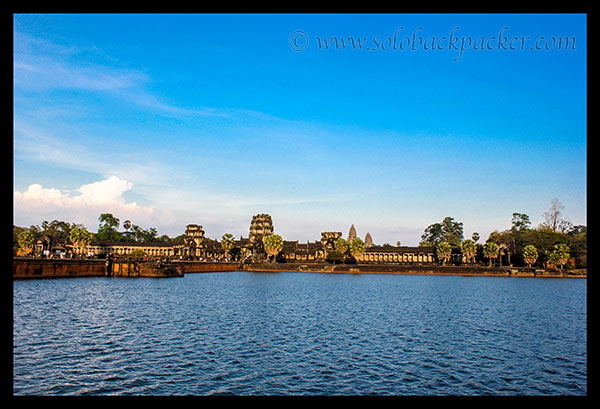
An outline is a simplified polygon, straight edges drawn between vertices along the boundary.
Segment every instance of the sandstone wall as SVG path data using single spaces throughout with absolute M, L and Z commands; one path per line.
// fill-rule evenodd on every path
M 242 269 L 239 263 L 217 263 L 195 262 L 175 262 L 172 264 L 178 265 L 182 270 L 184 274 L 191 273 L 214 272 L 222 272 L 239 271 Z
M 13 278 L 52 278 L 75 277 L 92 277 L 105 275 L 105 264 L 104 260 L 70 259 L 42 259 L 20 258 L 13 258 Z

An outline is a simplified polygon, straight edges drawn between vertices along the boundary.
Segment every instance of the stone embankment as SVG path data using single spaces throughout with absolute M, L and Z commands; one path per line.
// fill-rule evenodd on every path
M 449 265 L 445 266 L 437 265 L 409 265 L 341 264 L 335 265 L 319 263 L 302 264 L 298 263 L 262 263 L 244 265 L 244 270 L 259 272 L 281 272 L 285 271 L 298 272 L 332 273 L 378 274 L 445 275 L 478 276 L 499 276 L 530 277 L 570 277 L 587 278 L 587 269 L 569 270 L 540 269 L 516 267 L 459 266 Z
M 20 258 L 13 258 L 13 279 L 40 278 L 54 278 L 77 277 L 89 277 L 106 276 L 105 260 L 67 259 L 50 259 Z
M 59 278 L 78 277 L 151 277 L 159 278 L 174 277 L 182 277 L 187 273 L 215 272 L 224 271 L 236 271 L 241 269 L 240 265 L 236 263 L 186 262 L 187 261 L 164 262 L 152 260 L 147 261 L 132 259 L 45 259 L 21 257 L 13 257 L 13 279 Z
M 163 262 L 152 260 L 147 261 L 131 259 L 46 259 L 15 257 L 13 261 L 13 279 L 84 277 L 182 277 L 186 274 L 197 273 L 242 271 L 263 272 L 305 272 L 339 274 L 345 273 L 364 274 L 388 274 L 486 276 L 539 277 L 560 277 L 587 278 L 587 269 L 569 270 L 541 269 L 506 267 L 466 266 L 412 265 L 343 264 L 335 265 L 320 263 L 266 263 L 250 264 L 186 261 Z
M 185 274 L 192 273 L 217 272 L 225 272 L 238 271 L 242 270 L 242 266 L 240 263 L 224 262 L 220 263 L 214 262 L 183 261 L 182 261 L 175 261 L 173 264 L 180 266 Z

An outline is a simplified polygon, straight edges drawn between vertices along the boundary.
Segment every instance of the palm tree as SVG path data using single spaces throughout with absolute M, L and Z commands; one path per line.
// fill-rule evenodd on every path
M 344 256 L 347 251 L 348 251 L 349 247 L 349 242 L 346 240 L 340 237 L 335 242 L 335 249 L 340 255 Z
M 263 237 L 263 242 L 264 248 L 268 256 L 273 256 L 273 262 L 275 262 L 277 254 L 283 249 L 283 241 L 281 236 L 274 234 L 270 234 L 270 235 Z
M 25 255 L 29 254 L 32 250 L 33 247 L 34 237 L 33 233 L 27 230 L 23 230 L 18 236 L 17 240 L 20 247 Z
M 438 259 L 441 259 L 442 265 L 446 264 L 444 263 L 449 260 L 451 256 L 452 249 L 449 243 L 444 241 L 439 243 L 436 247 L 436 251 Z
M 498 256 L 499 248 L 497 244 L 493 242 L 486 242 L 483 247 L 483 256 L 489 259 L 489 266 L 492 266 L 492 260 L 495 260 Z
M 134 233 L 134 241 L 139 241 L 143 236 L 143 229 L 136 225 L 132 225 L 131 227 Z
M 225 252 L 225 257 L 228 257 L 230 250 L 234 247 L 235 243 L 233 234 L 227 233 L 222 236 L 222 239 L 220 243 L 222 247 Z
M 125 241 L 131 241 L 132 239 L 130 230 L 132 226 L 132 224 L 130 220 L 125 220 L 123 223 L 123 227 L 125 231 L 123 235 L 125 237 Z
M 349 248 L 350 252 L 355 259 L 356 259 L 365 252 L 365 243 L 359 238 L 357 237 L 355 238 L 349 242 Z
M 92 237 L 91 233 L 86 230 L 87 229 L 81 228 L 76 227 L 70 230 L 69 237 L 70 241 L 73 243 L 77 250 L 83 249 L 86 246 L 91 242 Z
M 461 244 L 461 250 L 463 253 L 468 263 L 471 261 L 474 256 L 476 252 L 476 249 L 474 241 L 470 239 L 465 239 Z
M 535 263 L 538 257 L 538 252 L 535 246 L 531 245 L 528 245 L 524 247 L 522 255 L 524 260 L 528 265 L 530 268 L 532 264 Z
M 327 254 L 327 259 L 335 263 L 337 261 L 342 262 L 345 260 L 347 252 L 349 248 L 349 242 L 340 236 L 338 239 L 334 241 L 333 246 L 333 251 Z
M 560 269 L 562 270 L 564 265 L 566 264 L 569 258 L 570 249 L 567 245 L 563 244 L 556 244 L 553 248 L 549 255 L 549 260 L 552 264 L 556 265 L 560 265 Z

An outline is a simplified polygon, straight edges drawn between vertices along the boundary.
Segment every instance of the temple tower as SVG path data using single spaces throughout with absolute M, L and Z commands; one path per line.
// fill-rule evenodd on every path
M 262 241 L 263 237 L 273 234 L 274 231 L 271 216 L 267 214 L 260 214 L 253 216 L 249 231 L 249 244 L 252 249 L 252 255 L 254 260 L 261 261 L 266 258 L 266 253 L 264 251 L 264 246 Z
M 260 214 L 253 216 L 250 227 L 249 232 L 249 240 L 251 244 L 262 243 L 262 238 L 273 233 L 274 229 L 273 228 L 272 219 L 270 215 L 266 214 Z
M 352 224 L 349 231 L 348 237 L 348 241 L 350 241 L 357 237 L 356 229 L 355 228 L 353 224 Z
M 368 248 L 373 246 L 373 241 L 371 236 L 369 232 L 368 231 L 365 237 L 365 247 Z

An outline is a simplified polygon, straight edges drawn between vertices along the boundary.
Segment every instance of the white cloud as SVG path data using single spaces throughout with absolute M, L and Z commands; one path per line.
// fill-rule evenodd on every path
M 99 214 L 104 213 L 111 213 L 122 220 L 129 219 L 148 223 L 154 212 L 152 208 L 141 206 L 134 202 L 127 202 L 123 194 L 131 189 L 133 184 L 114 175 L 104 180 L 83 185 L 78 189 L 79 195 L 71 195 L 65 191 L 61 191 L 55 188 L 45 188 L 39 184 L 31 184 L 24 192 L 14 191 L 14 208 L 15 224 L 23 225 L 38 224 L 45 220 L 52 220 L 56 219 L 85 224 L 91 231 L 97 223 Z
M 82 203 L 82 204 L 91 206 L 98 205 L 112 205 L 116 203 L 127 208 L 137 208 L 136 202 L 128 204 L 127 205 L 121 195 L 132 188 L 133 184 L 125 180 L 122 180 L 115 176 L 112 176 L 105 180 L 84 185 L 79 188 L 80 196 L 74 198 L 72 199 Z

